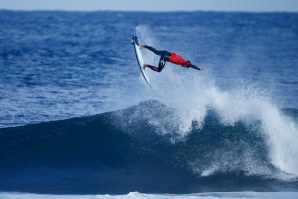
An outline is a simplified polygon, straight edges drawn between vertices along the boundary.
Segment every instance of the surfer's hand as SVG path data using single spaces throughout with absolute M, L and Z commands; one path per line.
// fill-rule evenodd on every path
M 206 69 L 204 68 L 200 68 L 201 71 L 204 71 Z
M 145 44 L 142 44 L 138 47 L 141 49 L 145 47 Z

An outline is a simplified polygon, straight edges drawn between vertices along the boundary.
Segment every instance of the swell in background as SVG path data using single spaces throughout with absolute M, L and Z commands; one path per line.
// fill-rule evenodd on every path
M 196 63 L 206 66 L 206 73 L 201 74 L 191 70 L 185 70 L 176 66 L 168 64 L 162 74 L 149 74 L 156 83 L 155 89 L 165 87 L 163 77 L 171 76 L 178 81 L 184 81 L 186 85 L 193 85 L 192 80 L 199 76 L 204 77 L 224 91 L 246 89 L 259 91 L 258 95 L 268 96 L 278 107 L 289 108 L 297 108 L 297 24 L 297 13 L 269 13 L 265 14 L 241 13 L 194 12 L 186 13 L 140 13 L 118 12 L 24 12 L 0 11 L 1 28 L 0 66 L 0 127 L 14 126 L 95 114 L 128 107 L 149 99 L 148 95 L 143 96 L 143 89 L 147 90 L 140 78 L 138 69 L 135 65 L 135 58 L 130 43 L 130 37 L 136 26 L 142 24 L 140 31 L 144 31 L 143 40 L 157 48 L 164 49 L 177 52 Z M 146 52 L 149 61 L 157 62 L 158 58 L 150 53 Z M 171 81 L 169 87 L 175 87 L 175 81 Z

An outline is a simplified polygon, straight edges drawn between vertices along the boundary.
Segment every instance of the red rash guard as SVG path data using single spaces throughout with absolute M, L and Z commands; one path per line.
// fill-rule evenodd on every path
M 191 62 L 189 62 L 184 59 L 179 55 L 178 55 L 175 53 L 171 53 L 171 54 L 168 61 L 175 64 L 180 65 L 184 67 L 189 67 L 190 63 Z

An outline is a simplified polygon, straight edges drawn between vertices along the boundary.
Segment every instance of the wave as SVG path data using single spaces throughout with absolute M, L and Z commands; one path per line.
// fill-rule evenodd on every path
M 231 72 L 235 69 L 236 65 L 228 65 L 221 63 L 222 65 L 215 68 L 207 67 L 209 71 L 201 72 L 183 69 L 180 67 L 175 67 L 169 64 L 165 68 L 162 75 L 150 71 L 148 74 L 153 83 L 157 81 L 158 85 L 152 85 L 154 89 L 146 90 L 142 94 L 145 100 L 152 99 L 158 101 L 174 110 L 175 114 L 172 118 L 162 119 L 167 126 L 178 128 L 178 134 L 182 137 L 187 136 L 192 129 L 194 120 L 199 128 L 204 128 L 206 125 L 205 121 L 211 109 L 217 116 L 218 125 L 222 125 L 231 128 L 240 122 L 245 128 L 250 129 L 254 127 L 258 122 L 258 128 L 261 135 L 266 137 L 264 143 L 267 147 L 268 151 L 267 155 L 272 165 L 284 172 L 298 176 L 298 162 L 294 156 L 298 154 L 297 140 L 298 130 L 297 119 L 286 116 L 280 109 L 275 100 L 276 96 L 268 90 L 268 86 L 264 87 L 252 79 L 245 79 L 244 76 L 235 79 L 231 77 Z M 158 48 L 163 41 L 156 41 L 155 37 L 146 26 L 140 26 L 135 29 L 141 39 Z M 225 67 L 220 73 L 221 78 L 227 76 L 228 83 L 220 81 L 216 74 L 221 67 Z M 154 60 L 150 55 L 144 54 L 145 60 Z M 198 62 L 198 55 L 191 58 L 194 62 Z M 210 171 L 215 171 L 217 170 L 214 166 Z M 186 50 L 184 54 L 193 53 Z M 253 70 L 250 68 L 246 68 L 245 75 L 248 70 Z M 287 107 L 292 107 L 292 104 L 287 104 Z M 194 51 L 200 51 L 199 47 Z M 166 126 L 163 124 L 157 126 Z M 153 117 L 150 121 L 154 121 Z
M 221 122 L 220 115 L 213 110 L 209 110 L 202 124 L 193 121 L 189 132 L 181 134 L 179 124 L 174 122 L 177 115 L 175 110 L 157 101 L 147 101 L 130 108 L 98 115 L 10 128 L 0 129 L 0 169 L 0 186 L 2 191 L 21 191 L 39 193 L 111 193 L 116 194 L 137 191 L 145 193 L 186 193 L 206 191 L 281 190 L 296 190 L 297 184 L 296 178 L 282 170 L 272 163 L 271 153 L 267 135 L 261 132 L 264 130 L 260 121 L 249 124 L 239 121 L 231 125 L 226 125 Z M 298 110 L 288 109 L 284 113 L 297 120 Z

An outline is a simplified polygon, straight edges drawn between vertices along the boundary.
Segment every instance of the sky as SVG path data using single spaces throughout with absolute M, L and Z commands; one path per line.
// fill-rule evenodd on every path
M 240 11 L 263 12 L 281 11 L 292 12 L 298 12 L 298 0 L 0 0 L 0 9 L 19 10 L 56 10 L 79 11 L 113 10 L 126 11 Z

